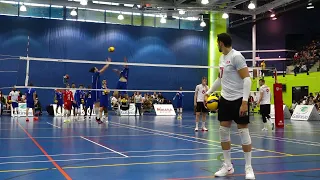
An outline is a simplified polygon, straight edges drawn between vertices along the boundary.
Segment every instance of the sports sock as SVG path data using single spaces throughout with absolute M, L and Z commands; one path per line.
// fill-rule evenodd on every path
M 227 165 L 229 168 L 231 165 L 231 155 L 230 150 L 223 150 L 224 161 Z
M 196 128 L 198 128 L 198 126 L 199 122 L 196 122 Z
M 202 122 L 202 127 L 205 127 L 205 121 Z
M 244 152 L 245 162 L 246 162 L 245 166 L 248 167 L 246 166 L 251 166 L 251 161 L 252 155 L 251 157 L 251 152 Z
M 264 128 L 267 129 L 267 123 L 264 123 Z

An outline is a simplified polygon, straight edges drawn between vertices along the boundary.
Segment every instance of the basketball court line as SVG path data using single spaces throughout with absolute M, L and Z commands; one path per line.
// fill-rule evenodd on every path
M 42 152 L 45 156 L 46 154 L 47 159 L 51 160 L 50 161 L 59 171 L 67 180 L 72 180 L 72 178 L 57 164 L 48 154 L 38 142 L 27 132 L 19 122 L 18 119 L 16 122 L 19 126 L 27 135 Z
M 94 144 L 108 150 L 120 155 L 124 157 L 130 157 L 124 154 L 114 150 L 103 145 L 91 140 L 86 138 L 82 136 L 80 136 L 81 138 Z
M 255 175 L 262 175 L 279 174 L 290 173 L 305 172 L 320 171 L 320 168 L 314 168 L 312 169 L 307 169 L 291 170 L 276 171 L 262 172 L 255 172 Z M 194 177 L 180 178 L 176 178 L 164 179 L 167 180 L 181 180 L 198 179 L 211 179 L 216 177 L 214 176 L 197 176 L 199 177 Z M 232 174 L 225 177 L 232 177 L 245 176 L 245 174 Z
M 182 137 L 185 137 L 194 139 L 201 140 L 209 142 L 219 143 L 219 144 L 222 142 L 218 141 L 211 140 L 195 137 L 179 134 L 168 132 L 156 130 L 142 127 L 138 126 L 127 125 L 125 124 L 120 123 L 110 122 L 112 124 L 116 124 L 121 126 L 121 125 L 129 128 L 130 129 L 144 129 L 150 131 L 156 132 L 160 132 L 164 134 L 170 134 Z M 293 154 L 284 153 L 271 150 L 262 149 L 258 148 L 251 148 L 253 149 L 265 151 L 273 153 L 281 154 L 289 156 Z M 242 147 L 241 145 L 231 144 L 233 146 Z M 199 141 L 195 141 L 193 142 L 200 143 Z M 171 136 L 171 137 L 176 138 L 178 137 Z M 220 148 L 220 145 L 219 146 Z
M 104 164 L 100 165 L 84 166 L 67 166 L 62 168 L 65 169 L 75 169 L 92 168 L 111 167 L 131 166 L 138 165 L 150 165 L 165 164 L 184 163 L 190 163 L 195 162 L 193 163 L 200 162 L 219 161 L 218 159 L 201 159 L 199 160 L 195 160 L 175 161 L 168 161 L 148 162 L 133 163 L 121 164 Z M 254 156 L 251 158 L 256 159 L 262 159 L 281 158 L 290 158 L 294 157 L 313 156 L 320 156 L 320 154 L 301 154 L 299 155 L 293 155 L 289 156 L 285 155 L 269 156 Z M 42 171 L 48 170 L 50 169 L 54 170 L 57 168 L 36 168 L 30 169 L 32 168 L 28 169 L 16 169 L 0 170 L 0 173 L 19 172 Z M 244 160 L 244 158 L 232 158 L 232 160 Z
M 159 155 L 155 155 L 137 156 L 130 156 L 126 157 L 122 156 L 110 157 L 96 158 L 92 158 L 74 159 L 66 159 L 54 160 L 57 162 L 64 162 L 77 161 L 81 161 L 100 160 L 116 159 L 120 159 L 131 158 L 129 159 L 138 158 L 144 158 L 163 157 L 170 157 L 183 156 L 187 156 L 206 155 L 210 155 L 219 154 L 222 152 L 215 152 L 213 153 L 201 153 L 183 154 L 173 154 Z M 40 160 L 38 161 L 16 161 L 4 162 L 0 162 L 0 165 L 11 164 L 22 164 L 41 163 L 51 163 L 51 161 L 48 161 Z M 233 154 L 242 152 L 242 150 L 239 150 L 237 151 L 230 152 Z M 252 151 L 255 152 L 261 152 L 259 151 Z
M 155 150 L 137 151 L 125 151 L 120 153 L 140 153 L 157 152 L 167 152 L 184 151 L 191 151 L 208 150 L 219 150 L 222 148 L 217 148 L 211 147 L 213 148 L 204 148 L 186 149 L 178 149 L 160 150 Z M 99 155 L 108 154 L 112 154 L 115 152 L 101 152 L 99 153 L 86 153 L 68 154 L 56 154 L 50 155 L 51 157 L 68 156 L 73 156 L 90 155 Z M 19 158 L 26 158 L 41 157 L 45 157 L 45 155 L 33 155 L 29 156 L 9 156 L 5 157 L 5 156 L 0 157 L 0 159 L 4 159 Z
M 48 122 L 47 123 L 47 124 L 52 125 L 53 127 L 62 128 L 60 127 L 55 125 Z

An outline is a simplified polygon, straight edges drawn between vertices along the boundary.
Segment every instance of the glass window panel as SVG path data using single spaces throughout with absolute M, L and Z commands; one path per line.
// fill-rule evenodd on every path
M 119 12 L 108 12 L 107 10 L 106 15 L 106 23 L 119 24 L 126 24 L 131 25 L 131 21 L 132 15 L 126 14 L 122 14 L 124 17 L 124 19 L 122 20 L 118 20 L 118 16 L 121 14 Z
M 175 19 L 171 20 L 167 19 L 166 22 L 167 23 L 160 23 L 160 19 L 161 19 L 160 17 L 156 17 L 156 27 L 167 28 L 172 28 L 179 29 L 179 19 Z
M 180 29 L 195 30 L 200 31 L 204 29 L 200 26 L 201 21 L 199 20 L 195 21 L 185 20 L 181 19 L 180 22 Z
M 142 24 L 141 25 L 142 21 L 142 18 L 140 13 L 134 13 L 133 16 L 133 25 L 137 26 L 141 26 Z
M 155 27 L 154 20 L 155 17 L 153 16 L 145 15 L 143 16 L 144 20 L 144 25 L 143 23 L 144 26 Z
M 0 14 L 5 15 L 12 15 L 17 16 L 18 14 L 18 3 L 2 3 L 1 1 L 0 6 Z
M 97 10 L 83 9 L 78 9 L 78 20 L 90 21 L 97 22 L 104 22 L 104 11 Z
M 51 19 L 63 19 L 63 7 L 51 7 Z
M 66 19 L 69 20 L 73 21 L 77 20 L 77 16 L 71 16 L 71 14 L 70 14 L 73 9 L 75 9 L 77 12 L 77 9 L 75 8 L 71 8 L 67 7 L 66 10 Z
M 25 17 L 36 17 L 45 18 L 49 18 L 49 12 L 50 8 L 49 6 L 43 7 L 39 5 L 40 6 L 36 6 L 36 4 L 31 6 L 26 3 L 25 4 L 25 5 L 27 9 L 27 11 L 23 12 L 20 11 L 20 16 Z

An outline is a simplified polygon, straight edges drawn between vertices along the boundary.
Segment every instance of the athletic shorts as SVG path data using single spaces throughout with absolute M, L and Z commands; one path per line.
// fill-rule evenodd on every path
M 271 106 L 270 108 L 271 105 L 269 104 L 264 104 L 262 105 L 261 103 L 260 108 L 260 113 L 263 115 L 269 115 L 270 113 Z
M 116 89 L 127 89 L 127 82 L 124 82 L 118 81 Z M 125 94 L 127 92 L 125 91 L 120 91 L 121 94 Z
M 183 104 L 182 101 L 178 101 L 177 104 L 177 108 L 183 108 Z
M 68 102 L 64 102 L 64 109 L 69 110 L 73 109 L 72 108 L 72 102 L 70 101 L 66 101 Z
M 33 110 L 34 106 L 34 101 L 28 102 L 27 100 L 26 105 L 27 103 L 27 108 L 32 108 Z
M 18 107 L 18 103 L 16 102 L 12 102 L 12 108 L 17 108 Z
M 249 112 L 250 108 L 249 107 L 249 102 L 248 105 L 248 111 L 247 115 L 243 116 L 240 116 L 240 109 L 242 102 L 242 98 L 233 101 L 229 101 L 221 97 L 219 101 L 218 110 L 218 120 L 221 121 L 234 121 L 238 124 L 248 124 L 250 123 L 249 118 Z
M 91 92 L 92 98 L 92 102 L 94 102 L 95 103 L 100 101 L 101 92 L 99 91 L 93 91 Z
M 63 105 L 63 101 L 58 101 L 57 104 L 57 106 L 62 106 Z
M 93 104 L 88 104 L 87 102 L 86 106 L 87 110 L 88 108 L 93 109 Z
M 107 108 L 108 108 L 108 101 L 100 101 L 100 107 Z
M 198 102 L 197 101 L 196 112 L 200 112 L 207 113 L 208 111 L 203 102 Z

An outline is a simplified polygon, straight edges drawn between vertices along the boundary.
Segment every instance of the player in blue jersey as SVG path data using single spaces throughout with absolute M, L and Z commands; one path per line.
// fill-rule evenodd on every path
M 182 119 L 183 102 L 183 98 L 184 94 L 182 92 L 182 88 L 181 86 L 179 92 L 177 92 L 174 98 L 173 99 L 173 100 L 177 99 L 177 104 L 176 109 L 177 107 L 178 117 L 176 118 L 181 119 Z
M 91 86 L 88 86 L 88 89 L 90 89 L 86 92 L 85 97 L 85 113 L 84 118 L 86 118 L 88 110 L 90 107 L 90 111 L 89 115 L 90 113 L 89 119 L 91 119 L 91 118 L 93 107 L 94 102 L 92 96 Z
M 126 90 L 127 88 L 128 81 L 129 71 L 128 65 L 124 65 L 124 69 L 121 71 L 117 69 L 113 69 L 113 71 L 117 73 L 119 76 L 119 78 L 116 89 L 121 89 Z M 125 91 L 120 91 L 120 94 L 123 95 L 127 92 Z M 124 62 L 127 63 L 127 59 L 128 58 L 124 57 Z
M 89 72 L 93 73 L 92 78 L 92 89 L 100 89 L 102 88 L 100 78 L 100 74 L 104 72 L 109 66 L 109 62 L 111 62 L 111 58 L 108 58 L 107 60 L 107 64 L 101 69 L 100 70 L 96 67 L 91 68 L 89 71 Z M 94 108 L 96 115 L 96 120 L 98 120 L 99 109 L 100 105 L 100 98 L 101 92 L 96 90 L 94 90 L 91 92 L 93 103 L 94 101 Z
M 85 104 L 86 94 L 85 89 L 83 85 L 78 86 L 80 87 L 80 104 L 82 104 L 82 107 L 84 111 L 85 109 Z
M 62 114 L 63 102 L 63 94 L 61 90 L 57 89 L 55 93 L 55 102 L 57 106 L 56 107 L 56 113 L 58 113 L 58 108 L 60 107 L 61 114 Z
M 73 109 L 74 107 L 74 116 L 78 115 L 79 116 L 80 116 L 80 112 L 81 114 L 80 109 L 81 99 L 83 96 L 83 85 L 79 85 L 79 89 L 75 91 L 74 98 Z
M 108 112 L 109 98 L 108 94 L 111 92 L 107 89 L 107 82 L 108 81 L 104 80 L 102 82 L 102 88 L 100 102 L 100 108 L 98 120 L 97 120 L 99 124 L 104 123 L 101 121 L 102 115 L 102 113 L 103 111 L 106 118 L 106 122 L 108 122 Z
M 31 82 L 29 85 L 30 88 L 27 89 L 25 93 L 26 97 L 26 103 L 27 107 L 26 110 L 26 119 L 27 123 L 29 121 L 28 117 L 28 113 L 30 108 L 32 109 L 33 116 L 33 120 L 38 120 L 38 118 L 33 115 L 35 115 L 35 111 L 34 107 L 35 107 L 36 96 L 36 92 L 34 88 L 31 88 L 33 85 Z

